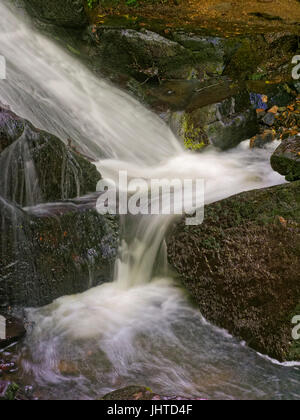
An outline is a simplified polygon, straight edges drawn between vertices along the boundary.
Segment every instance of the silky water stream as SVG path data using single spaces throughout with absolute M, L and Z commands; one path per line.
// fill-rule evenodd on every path
M 213 399 L 289 399 L 300 399 L 300 368 L 295 365 L 281 365 L 258 354 L 223 331 L 206 322 L 167 266 L 164 237 L 173 216 L 125 216 L 123 220 L 123 233 L 114 281 L 92 289 L 80 295 L 63 297 L 46 307 L 27 311 L 31 327 L 19 355 L 22 368 L 18 375 L 20 380 L 33 385 L 36 393 L 41 399 L 96 399 L 111 390 L 134 384 L 147 385 L 160 394 Z M 69 137 L 85 153 L 98 161 L 97 166 L 104 177 L 117 180 L 119 171 L 126 170 L 130 178 L 205 179 L 205 202 L 210 203 L 242 191 L 284 183 L 284 179 L 272 171 L 268 162 L 276 143 L 264 150 L 250 150 L 248 141 L 228 153 L 212 149 L 200 154 L 189 153 L 183 150 L 175 136 L 161 120 L 124 92 L 95 77 L 81 64 L 51 41 L 35 32 L 4 5 L 0 3 L 0 29 L 1 33 L 0 54 L 7 59 L 7 80 L 0 82 L 0 101 L 11 106 L 16 113 L 28 119 L 38 127 L 49 131 L 66 141 Z

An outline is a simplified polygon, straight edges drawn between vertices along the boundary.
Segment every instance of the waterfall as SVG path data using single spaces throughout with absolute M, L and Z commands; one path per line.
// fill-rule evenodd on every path
M 40 388 L 41 395 L 50 398 L 96 398 L 113 389 L 135 383 L 145 384 L 162 393 L 192 396 L 249 398 L 277 392 L 269 378 L 278 375 L 285 384 L 290 373 L 279 372 L 272 366 L 222 331 L 209 325 L 193 306 L 167 266 L 164 238 L 173 216 L 128 216 L 123 219 L 123 234 L 114 282 L 102 285 L 77 296 L 62 297 L 47 307 L 28 310 L 28 316 L 34 328 L 29 333 L 22 357 L 24 371 Z M 0 101 L 9 105 L 14 112 L 65 141 L 70 138 L 83 153 L 94 158 L 103 177 L 117 180 L 119 170 L 127 170 L 129 178 L 205 179 L 205 202 L 209 203 L 242 191 L 269 186 L 283 182 L 283 178 L 273 172 L 268 162 L 276 143 L 263 150 L 249 150 L 249 142 L 242 143 L 237 149 L 222 153 L 214 149 L 198 154 L 185 151 L 165 123 L 127 94 L 95 76 L 76 59 L 45 37 L 37 33 L 15 13 L 1 2 L 0 7 L 0 28 L 1 34 L 0 53 L 7 59 L 7 80 L 0 82 Z M 34 168 L 27 168 L 29 186 L 34 186 Z M 70 377 L 62 367 L 67 364 L 72 372 Z M 247 383 L 247 390 L 240 384 Z
M 11 10 L 1 1 L 0 8 L 0 30 L 1 34 L 0 55 L 5 57 L 7 64 L 7 80 L 0 82 L 0 97 L 2 102 L 9 105 L 15 113 L 29 120 L 37 127 L 45 130 L 57 136 L 66 142 L 70 138 L 75 145 L 87 155 L 96 159 L 102 157 L 116 158 L 145 165 L 157 162 L 181 151 L 180 147 L 171 131 L 162 120 L 143 107 L 132 97 L 93 75 L 76 59 L 49 40 L 32 29 L 17 16 L 15 10 Z

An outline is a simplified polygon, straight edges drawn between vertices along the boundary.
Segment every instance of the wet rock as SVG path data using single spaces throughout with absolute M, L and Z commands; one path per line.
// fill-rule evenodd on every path
M 266 110 L 275 106 L 281 107 L 285 107 L 293 101 L 295 97 L 291 88 L 288 83 L 267 83 L 264 79 L 259 81 L 248 81 L 247 86 L 248 90 L 252 93 L 251 97 L 253 104 L 256 108 L 262 108 Z
M 18 117 L 12 112 L 8 109 L 4 107 L 0 104 L 0 153 L 9 146 L 16 140 L 21 136 L 24 130 L 24 121 L 22 118 Z
M 1 400 L 3 401 L 7 400 L 10 401 L 15 400 L 19 387 L 14 383 L 7 381 L 0 381 L 0 402 Z
M 265 117 L 266 113 L 264 109 L 256 109 L 256 111 L 257 117 L 259 121 L 263 119 Z
M 217 147 L 223 149 L 228 149 L 237 145 L 242 141 L 252 137 L 259 131 L 257 118 L 255 110 L 251 106 L 248 92 L 244 89 L 226 82 L 227 81 L 209 84 L 199 87 L 187 106 L 184 111 L 178 111 L 171 114 L 170 124 L 173 129 L 183 140 L 186 147 L 190 149 L 199 149 L 208 144 L 212 144 Z
M 128 387 L 121 389 L 117 390 L 107 394 L 100 399 L 104 400 L 152 400 L 152 399 L 154 395 L 151 389 L 146 387 L 140 386 L 128 386 Z
M 283 141 L 273 154 L 271 158 L 271 164 L 273 169 L 278 172 L 282 175 L 286 176 L 287 181 L 293 181 L 300 180 L 300 136 L 295 136 L 287 139 Z
M 202 313 L 209 321 L 228 330 L 232 334 L 245 341 L 256 350 L 279 360 L 300 360 L 300 350 L 296 342 L 291 339 L 292 322 L 293 316 L 299 314 L 300 292 L 299 272 L 300 268 L 300 181 L 262 190 L 247 192 L 207 206 L 205 210 L 205 219 L 203 224 L 195 227 L 187 227 L 184 220 L 175 225 L 168 239 L 168 254 L 170 264 L 179 274 L 184 284 L 197 302 Z M 278 224 L 278 218 L 284 222 Z
M 25 304 L 28 300 L 29 305 L 32 298 L 36 290 L 36 269 L 33 258 L 34 253 L 33 246 L 31 239 L 30 218 L 20 209 L 0 196 L 0 219 L 1 227 L 0 250 L 0 307 L 8 308 L 14 301 L 17 304 L 21 302 Z
M 107 394 L 101 398 L 101 400 L 122 401 L 122 400 L 126 401 L 143 400 L 143 401 L 148 400 L 175 400 L 173 401 L 180 400 L 192 400 L 184 397 L 172 396 L 164 396 L 154 393 L 150 388 L 142 386 L 129 386 L 124 388 L 117 390 Z M 200 398 L 196 398 L 193 400 L 200 400 Z
M 275 132 L 272 130 L 266 130 L 262 133 L 257 135 L 250 140 L 250 147 L 253 148 L 262 148 L 266 146 L 268 144 L 274 141 L 276 137 Z
M 271 112 L 267 112 L 267 113 L 262 120 L 264 124 L 268 125 L 269 126 L 273 126 L 275 122 L 276 116 L 275 114 Z
M 118 249 L 119 231 L 118 218 L 111 216 L 101 216 L 92 208 L 78 204 L 56 207 L 53 215 L 47 205 L 44 212 L 40 205 L 36 216 L 32 210 L 27 213 L 0 197 L 0 219 L 2 228 L 0 246 L 0 307 L 19 306 L 41 306 L 50 303 L 58 297 L 82 292 L 94 286 L 112 279 L 114 264 Z
M 294 83 L 294 87 L 298 94 L 300 94 L 300 81 L 295 81 Z
M 35 17 L 48 23 L 53 23 L 59 26 L 74 27 L 82 27 L 86 25 L 88 21 L 87 17 L 84 10 L 84 0 L 49 0 L 45 1 L 35 0 L 24 0 L 25 5 L 30 14 L 31 14 Z
M 240 38 L 240 47 L 235 50 L 228 58 L 225 73 L 234 79 L 243 80 L 259 81 L 264 82 L 274 80 L 286 80 L 292 82 L 291 77 L 291 62 L 293 57 L 296 53 L 298 48 L 297 36 L 287 32 L 285 33 L 270 33 L 266 35 L 254 35 Z
M 226 74 L 237 80 L 245 80 L 250 78 L 252 74 L 256 72 L 259 65 L 263 59 L 264 42 L 259 36 L 255 39 L 245 38 L 241 40 L 240 47 L 236 51 L 231 57 L 227 65 L 225 70 Z
M 61 200 L 75 197 L 95 191 L 100 175 L 94 166 L 72 148 L 67 146 L 56 137 L 44 131 L 36 129 L 31 123 L 23 119 L 6 109 L 0 108 L 0 157 L 0 194 L 8 200 L 15 202 L 21 206 L 32 205 L 43 202 Z
M 205 131 L 212 144 L 224 150 L 235 147 L 244 140 L 249 138 L 258 131 L 258 127 L 256 115 L 254 111 L 250 109 L 236 115 L 231 116 L 215 122 L 205 127 Z
M 90 42 L 93 46 L 97 45 L 97 55 L 100 56 L 103 64 L 113 69 L 121 69 L 124 73 L 132 76 L 141 81 L 152 79 L 172 78 L 177 79 L 188 79 L 192 74 L 195 62 L 193 53 L 174 41 L 168 39 L 154 32 L 142 29 L 142 30 L 102 28 L 95 29 L 90 28 L 88 34 Z
M 229 56 L 239 46 L 239 42 L 218 37 L 213 37 L 189 33 L 183 32 L 174 32 L 172 35 L 175 41 L 182 45 L 185 48 L 193 52 L 195 59 L 195 67 L 197 70 L 200 79 L 222 74 Z

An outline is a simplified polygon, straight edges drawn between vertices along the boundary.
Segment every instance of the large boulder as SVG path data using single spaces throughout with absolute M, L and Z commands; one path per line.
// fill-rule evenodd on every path
M 177 42 L 166 38 L 157 33 L 144 29 L 138 30 L 101 27 L 97 28 L 91 27 L 88 32 L 88 38 L 92 46 L 96 47 L 95 56 L 101 56 L 102 66 L 108 66 L 112 71 L 117 70 L 133 77 L 137 80 L 143 82 L 147 80 L 168 78 L 169 79 L 190 79 L 196 71 L 195 68 L 196 60 L 193 52 L 185 48 Z
M 276 150 L 271 157 L 271 164 L 273 169 L 281 174 L 286 176 L 287 181 L 293 181 L 300 180 L 300 136 L 294 136 L 296 137 L 291 137 L 283 141 L 279 147 Z
M 118 219 L 113 216 L 103 216 L 98 214 L 94 207 L 94 200 L 90 203 L 77 201 L 66 203 L 61 203 L 57 206 L 47 205 L 29 209 L 27 213 L 0 197 L 0 212 L 1 230 L 0 253 L 0 307 L 6 308 L 10 306 L 41 306 L 50 303 L 57 298 L 66 295 L 83 292 L 89 288 L 111 280 L 118 248 L 119 228 Z
M 204 316 L 213 323 L 226 329 L 256 350 L 279 360 L 300 360 L 300 342 L 292 340 L 293 317 L 300 314 L 300 182 L 295 183 L 244 193 L 210 205 L 206 207 L 204 224 L 198 226 L 188 227 L 183 220 L 175 225 L 168 238 L 168 255 L 171 266 L 177 271 L 183 282 L 194 298 Z
M 94 165 L 80 155 L 74 148 L 66 146 L 60 139 L 44 131 L 37 129 L 29 122 L 19 117 L 9 110 L 2 107 L 0 111 L 0 194 L 8 200 L 13 201 L 22 206 L 31 205 L 43 202 L 62 200 L 79 196 L 95 191 L 97 183 L 101 177 Z
M 55 24 L 60 26 L 73 27 L 81 27 L 87 25 L 87 16 L 84 9 L 84 0 L 49 0 L 45 1 L 41 0 L 24 0 L 26 7 L 30 14 L 37 18 L 46 22 Z

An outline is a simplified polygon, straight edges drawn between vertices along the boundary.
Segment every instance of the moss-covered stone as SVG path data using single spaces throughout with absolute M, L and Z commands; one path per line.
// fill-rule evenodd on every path
M 226 69 L 226 73 L 231 76 L 235 79 L 243 79 L 243 80 L 251 78 L 251 75 L 256 72 L 258 66 L 261 62 L 263 58 L 262 50 L 265 46 L 261 37 L 255 40 L 246 38 L 241 40 L 241 45 L 232 57 Z
M 11 401 L 15 400 L 17 394 L 19 390 L 19 386 L 16 384 L 12 382 L 2 381 L 0 381 L 0 401 Z
M 93 209 L 94 204 L 89 205 L 85 202 L 83 207 L 78 203 L 62 203 L 55 209 L 51 206 L 39 207 L 39 213 L 26 213 L 9 202 L 0 197 L 0 220 L 1 224 L 0 259 L 0 307 L 17 306 L 41 306 L 50 303 L 55 299 L 62 296 L 82 292 L 91 287 L 112 279 L 115 259 L 117 254 L 119 237 L 119 224 L 117 217 L 100 215 Z
M 108 65 L 113 69 L 118 69 L 141 81 L 150 79 L 161 78 L 188 79 L 194 66 L 195 62 L 193 54 L 175 41 L 170 40 L 154 32 L 142 29 L 138 31 L 133 29 L 103 28 L 99 27 L 96 31 L 92 29 L 88 30 L 90 42 L 97 46 L 97 54 L 100 55 L 104 65 Z
M 88 19 L 84 9 L 85 0 L 49 0 L 45 1 L 37 0 L 24 0 L 27 9 L 33 16 L 50 23 L 53 23 L 57 25 L 69 27 L 81 27 L 87 24 Z
M 168 239 L 168 254 L 171 265 L 176 269 L 185 285 L 197 302 L 202 313 L 210 321 L 226 329 L 231 333 L 244 340 L 254 349 L 282 361 L 295 358 L 299 359 L 290 335 L 292 331 L 291 317 L 300 301 L 300 181 L 290 184 L 244 193 L 210 205 L 206 207 L 204 224 L 194 227 L 186 226 L 184 220 L 175 226 Z
M 202 150 L 206 146 L 210 143 L 205 133 L 202 129 L 201 126 L 195 127 L 194 123 L 191 116 L 183 112 L 176 112 L 172 114 L 170 124 L 174 131 L 183 139 L 184 147 L 189 150 L 198 151 Z
M 9 146 L 23 134 L 25 124 L 23 119 L 17 116 L 12 112 L 8 109 L 4 107 L 0 105 L 0 153 Z
M 293 181 L 300 180 L 300 136 L 294 136 L 296 137 L 289 138 L 283 141 L 273 154 L 271 158 L 271 164 L 273 169 L 281 174 L 286 176 L 287 181 Z

